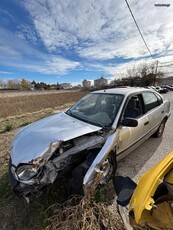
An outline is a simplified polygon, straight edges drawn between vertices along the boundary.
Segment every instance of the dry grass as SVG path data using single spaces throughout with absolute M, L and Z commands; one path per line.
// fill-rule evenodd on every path
M 2 118 L 12 116 L 21 115 L 21 114 L 33 112 L 49 108 L 56 108 L 65 104 L 70 103 L 70 104 L 75 102 L 85 95 L 86 95 L 86 92 L 78 91 L 76 92 L 67 92 L 55 94 L 51 94 L 33 95 L 25 96 L 0 98 L 0 109 L 1 107 L 0 114 L 0 118 Z
M 110 211 L 110 210 L 106 204 L 102 203 L 97 203 L 93 201 L 94 200 L 90 201 L 88 199 L 79 197 L 72 197 L 72 198 L 68 200 L 64 203 L 62 204 L 58 204 L 51 206 L 48 210 L 49 212 L 52 208 L 54 213 L 54 214 L 45 221 L 45 226 L 46 224 L 45 230 L 72 230 L 70 229 L 77 230 L 108 230 L 106 229 L 113 230 L 121 230 L 123 229 L 123 225 L 119 217 Z

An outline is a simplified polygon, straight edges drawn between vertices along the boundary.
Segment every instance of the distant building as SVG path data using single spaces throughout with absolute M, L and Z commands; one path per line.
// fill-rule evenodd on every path
M 71 89 L 72 87 L 73 86 L 69 83 L 63 83 L 61 84 L 60 85 L 61 89 Z
M 104 87 L 108 85 L 108 80 L 102 77 L 99 79 L 94 80 L 94 87 L 96 88 L 100 88 Z
M 76 85 L 75 85 L 71 88 L 76 89 L 81 89 L 82 87 L 82 85 L 80 84 Z
M 173 85 L 173 76 L 169 77 L 160 78 L 159 81 L 160 85 Z
M 51 90 L 59 90 L 60 89 L 60 85 L 58 84 L 51 84 L 49 88 Z
M 31 88 L 30 88 L 32 91 L 35 90 L 35 84 L 32 84 L 31 82 L 30 86 L 31 84 Z
M 89 88 L 87 89 L 91 88 L 91 81 L 89 81 L 85 79 L 82 81 L 83 88 Z

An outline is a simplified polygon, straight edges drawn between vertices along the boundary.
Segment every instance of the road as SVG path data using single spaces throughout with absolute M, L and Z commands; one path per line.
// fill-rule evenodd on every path
M 163 134 L 162 138 L 157 138 L 151 137 L 146 141 L 143 144 L 130 154 L 124 159 L 119 162 L 118 167 L 118 173 L 124 176 L 130 176 L 133 180 L 137 181 L 140 177 L 145 172 L 156 164 L 161 160 L 169 153 L 173 150 L 173 92 L 169 92 L 166 94 L 162 94 L 164 95 L 162 96 L 171 101 L 171 115 L 168 120 L 166 124 L 165 130 Z

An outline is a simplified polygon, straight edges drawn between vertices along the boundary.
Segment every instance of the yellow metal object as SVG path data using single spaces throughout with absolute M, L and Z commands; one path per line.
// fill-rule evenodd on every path
M 144 210 L 142 214 L 142 216 L 139 222 L 139 225 L 144 228 L 147 227 L 151 227 L 151 229 L 173 229 L 173 214 L 171 206 L 172 202 L 164 201 L 166 202 L 159 203 L 156 208 L 153 209 L 152 212 L 148 211 L 149 210 Z
M 133 210 L 136 223 L 138 224 L 142 214 L 144 210 L 151 210 L 154 204 L 154 200 L 152 198 L 158 186 L 163 178 L 173 167 L 173 151 L 167 155 L 163 160 L 151 169 L 140 178 L 140 179 L 133 195 L 130 202 L 129 210 Z
M 173 169 L 165 176 L 164 180 L 166 183 L 173 184 Z

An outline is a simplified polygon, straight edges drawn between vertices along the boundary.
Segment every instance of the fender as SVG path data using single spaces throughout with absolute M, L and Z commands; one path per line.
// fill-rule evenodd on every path
M 83 182 L 83 187 L 85 196 L 88 196 L 96 186 L 99 182 L 101 178 L 101 173 L 102 173 L 100 169 L 101 166 L 108 155 L 114 148 L 118 142 L 120 129 L 117 129 L 113 134 L 108 137 L 103 147 L 98 154 L 88 170 L 85 175 Z M 100 173 L 100 178 L 99 176 Z

